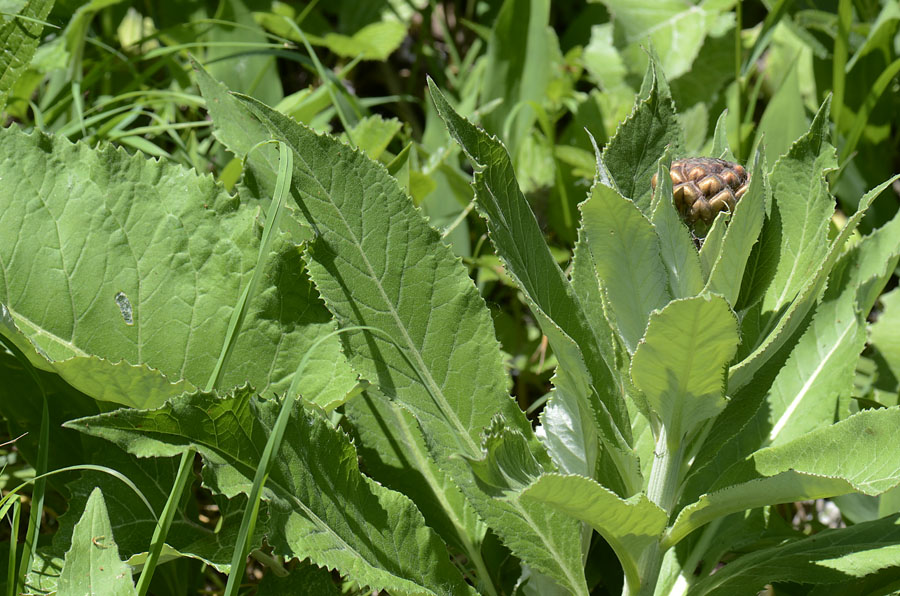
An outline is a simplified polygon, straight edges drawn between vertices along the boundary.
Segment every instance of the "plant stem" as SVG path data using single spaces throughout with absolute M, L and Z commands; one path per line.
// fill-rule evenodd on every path
M 647 498 L 670 515 L 675 503 L 684 447 L 684 440 L 670 441 L 665 426 L 661 425 L 654 452 L 654 460 L 648 481 Z M 639 563 L 639 576 L 642 581 L 638 596 L 653 596 L 661 568 L 664 553 L 658 541 L 645 551 Z

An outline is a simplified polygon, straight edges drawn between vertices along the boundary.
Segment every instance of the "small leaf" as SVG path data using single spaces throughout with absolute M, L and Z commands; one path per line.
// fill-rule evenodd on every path
M 65 557 L 65 562 L 58 581 L 58 593 L 63 594 L 108 594 L 112 596 L 122 596 L 137 594 L 133 584 L 131 567 L 122 562 L 119 558 L 117 545 L 114 539 L 102 492 L 96 488 L 91 494 L 81 518 L 75 527 L 72 539 L 72 545 Z
M 646 73 L 651 78 L 647 96 L 639 98 L 630 116 L 620 126 L 603 151 L 603 160 L 620 192 L 635 203 L 643 212 L 647 213 L 651 197 L 650 181 L 657 168 L 657 164 L 667 147 L 671 146 L 673 154 L 677 155 L 683 144 L 683 134 L 677 120 L 673 103 L 670 97 L 661 90 L 665 82 L 662 74 L 652 62 Z
M 636 387 L 641 390 L 666 427 L 668 435 L 678 442 L 701 422 L 716 415 L 724 409 L 726 401 L 723 395 L 725 367 L 734 355 L 738 340 L 737 320 L 722 297 L 707 295 L 673 301 L 660 311 L 651 314 L 647 331 L 633 356 L 631 372 Z
M 701 291 L 703 284 L 700 262 L 690 232 L 675 208 L 672 193 L 672 183 L 669 171 L 671 157 L 668 151 L 660 160 L 656 175 L 659 182 L 654 196 L 651 220 L 659 238 L 661 255 L 669 274 L 669 287 L 673 298 L 682 298 L 696 295 Z
M 747 261 L 760 233 L 765 215 L 766 164 L 764 155 L 761 150 L 757 152 L 748 190 L 739 201 L 728 223 L 728 228 L 708 277 L 707 290 L 721 295 L 734 307 L 737 302 Z

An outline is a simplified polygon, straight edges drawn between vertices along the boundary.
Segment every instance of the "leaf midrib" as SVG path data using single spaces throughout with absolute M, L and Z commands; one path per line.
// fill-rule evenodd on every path
M 332 208 L 343 225 L 350 241 L 361 257 L 372 282 L 377 289 L 389 313 L 409 350 L 415 359 L 419 374 L 425 382 L 428 391 L 447 421 L 454 427 L 458 436 L 463 437 L 471 455 L 476 456 L 480 453 L 480 449 L 475 443 L 449 403 L 434 379 L 421 354 L 415 345 L 396 309 L 386 292 L 359 240 L 340 208 L 335 203 L 331 193 L 323 184 L 319 178 L 318 174 L 310 165 L 296 147 L 292 147 L 295 154 L 303 164 L 309 177 L 316 181 L 328 203 Z M 390 337 L 390 333 L 384 332 Z

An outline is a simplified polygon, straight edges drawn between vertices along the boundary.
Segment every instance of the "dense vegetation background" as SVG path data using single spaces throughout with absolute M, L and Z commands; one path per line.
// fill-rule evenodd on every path
M 831 95 L 830 129 L 840 165 L 828 178 L 838 206 L 833 219 L 835 230 L 855 211 L 859 197 L 900 170 L 900 4 L 895 0 L 816 1 L 652 0 L 333 0 L 312 2 L 59 0 L 55 2 L 0 0 L 0 42 L 13 51 L 0 56 L 0 103 L 5 125 L 39 130 L 96 147 L 106 143 L 210 173 L 230 191 L 240 180 L 243 164 L 216 137 L 192 69 L 192 58 L 231 90 L 249 95 L 314 129 L 341 136 L 386 166 L 465 264 L 490 309 L 519 406 L 534 419 L 547 399 L 556 360 L 521 294 L 491 250 L 484 222 L 473 213 L 472 169 L 450 137 L 427 92 L 428 75 L 463 114 L 503 141 L 511 154 L 517 177 L 560 266 L 570 266 L 579 223 L 578 204 L 584 200 L 597 169 L 591 135 L 602 149 L 631 111 L 653 53 L 658 56 L 685 132 L 684 155 L 707 155 L 720 122 L 737 162 L 747 163 L 761 142 L 772 162 L 808 129 L 821 103 Z M 858 364 L 853 398 L 869 407 L 897 405 L 900 386 L 900 346 L 884 321 L 900 317 L 900 293 L 894 276 L 872 312 L 870 342 Z M 40 440 L 41 402 L 0 387 L 0 412 L 7 422 L 1 484 L 5 491 L 34 476 Z M 157 594 L 221 593 L 225 576 L 197 559 L 181 558 L 159 567 L 150 591 Z M 778 506 L 777 513 L 795 530 L 807 533 L 866 517 L 865 502 L 847 500 L 839 510 L 831 500 Z M 44 497 L 42 540 L 75 523 L 60 520 L 71 504 L 69 474 L 50 478 Z M 262 550 L 250 564 L 244 593 L 281 594 L 276 572 L 299 562 L 267 561 Z M 885 225 L 900 208 L 900 191 L 895 182 L 868 211 L 859 228 L 864 233 Z M 190 511 L 212 529 L 224 513 L 197 478 Z M 94 412 L 73 396 L 68 411 L 50 411 L 50 425 Z M 10 353 L 0 352 L 4 375 L 24 374 Z M 50 468 L 79 463 L 77 454 L 54 453 Z M 622 574 L 602 552 L 595 573 Z M 619 588 L 608 580 L 595 583 L 597 594 Z M 516 573 L 499 560 L 490 563 L 514 580 Z M 44 385 L 65 384 L 53 375 L 41 373 Z M 344 593 L 361 593 L 359 588 L 343 581 Z M 25 540 L 26 523 L 11 528 Z M 10 545 L 10 526 L 3 524 L 4 542 Z

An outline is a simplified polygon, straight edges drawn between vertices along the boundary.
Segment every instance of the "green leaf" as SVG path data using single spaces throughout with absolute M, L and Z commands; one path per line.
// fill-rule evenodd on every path
M 801 59 L 795 55 L 785 74 L 771 75 L 774 79 L 773 84 L 776 90 L 766 106 L 755 133 L 754 145 L 760 145 L 764 139 L 768 155 L 781 156 L 790 150 L 793 143 L 807 132 L 809 121 L 800 84 Z
M 754 593 L 768 583 L 779 581 L 807 584 L 824 584 L 830 586 L 826 592 L 830 594 L 847 593 L 836 585 L 854 578 L 859 578 L 900 565 L 900 516 L 892 517 L 855 525 L 848 528 L 822 531 L 804 539 L 760 550 L 743 556 L 719 569 L 712 575 L 695 584 L 687 594 L 691 596 L 726 595 L 741 593 Z M 877 591 L 855 592 L 859 594 L 889 593 L 889 591 Z
M 283 596 L 287 594 L 294 596 L 342 596 L 341 588 L 337 585 L 328 571 L 310 564 L 302 563 L 292 569 L 287 577 L 280 577 L 274 573 L 265 573 L 257 588 L 256 596 Z
M 215 78 L 224 82 L 229 88 L 257 97 L 262 101 L 274 105 L 283 98 L 283 91 L 274 56 L 261 51 L 237 51 L 233 44 L 264 44 L 268 41 L 265 33 L 255 21 L 251 10 L 252 4 L 243 0 L 224 0 L 215 14 L 216 19 L 206 25 L 204 39 L 212 42 L 207 46 L 205 60 L 210 66 L 211 73 Z
M 725 368 L 735 352 L 738 340 L 737 320 L 722 297 L 705 295 L 699 297 L 677 300 L 651 315 L 647 331 L 633 356 L 631 371 L 635 386 L 644 393 L 650 405 L 659 416 L 673 440 L 679 441 L 702 421 L 715 416 L 724 409 L 726 402 L 723 394 Z
M 534 436 L 529 423 L 506 391 L 506 377 L 489 314 L 462 264 L 426 223 L 384 168 L 332 138 L 318 135 L 247 97 L 246 103 L 275 138 L 287 143 L 296 153 L 293 192 L 317 238 L 307 249 L 311 277 L 341 326 L 362 325 L 379 330 L 348 332 L 341 336 L 352 365 L 384 393 L 410 409 L 423 428 L 436 461 L 449 473 L 482 517 L 518 556 L 578 594 L 586 593 L 578 545 L 578 525 L 560 517 L 494 501 L 478 487 L 466 462 L 456 455 L 478 458 L 481 454 L 479 435 L 496 413 L 529 438 L 529 445 L 543 466 L 553 467 L 549 458 Z
M 626 44 L 645 43 L 648 37 L 661 56 L 663 66 L 667 76 L 673 79 L 689 71 L 708 33 L 723 31 L 733 18 L 728 12 L 735 0 L 705 0 L 694 5 L 678 0 L 593 0 L 602 2 L 613 15 L 615 24 L 623 31 Z
M 668 146 L 674 155 L 678 155 L 683 144 L 683 134 L 677 120 L 673 103 L 663 76 L 651 61 L 647 76 L 651 78 L 647 95 L 639 98 L 631 114 L 618 128 L 615 135 L 603 150 L 603 160 L 618 190 L 646 213 L 651 201 L 651 177 L 656 172 L 658 162 Z
M 810 324 L 776 378 L 767 396 L 769 429 L 767 441 L 772 444 L 783 443 L 805 432 L 830 423 L 837 416 L 846 416 L 847 401 L 853 390 L 856 362 L 866 342 L 865 318 L 894 269 L 900 256 L 900 216 L 895 216 L 892 220 L 856 244 L 845 254 L 834 268 L 828 282 L 828 288 Z
M 27 0 L 16 15 L 3 15 L 0 19 L 0 46 L 4 50 L 0 55 L 0 113 L 2 113 L 7 103 L 8 95 L 18 79 L 28 67 L 38 46 L 43 28 L 42 20 L 46 18 L 54 4 L 54 0 Z
M 848 239 L 859 223 L 872 201 L 896 180 L 900 178 L 899 174 L 879 185 L 865 194 L 860 201 L 858 210 L 850 218 L 829 246 L 826 254 L 818 264 L 814 273 L 798 295 L 790 304 L 776 323 L 770 325 L 772 330 L 760 333 L 756 348 L 729 371 L 729 394 L 735 394 L 752 380 L 755 375 L 780 352 L 801 329 L 806 318 L 818 299 L 832 270 Z
M 436 465 L 427 449 L 426 442 L 418 423 L 410 413 L 371 388 L 366 392 L 344 405 L 344 412 L 353 424 L 356 445 L 368 474 L 387 487 L 405 494 L 414 501 L 430 526 L 447 542 L 467 553 L 471 560 L 479 556 L 480 547 L 486 528 L 451 479 Z
M 735 158 L 728 143 L 727 134 L 727 121 L 728 111 L 726 107 L 720 115 L 717 121 L 714 133 L 711 156 L 713 157 L 730 161 L 734 161 Z
M 584 229 L 596 272 L 609 299 L 612 314 L 621 337 L 629 352 L 633 352 L 644 333 L 651 311 L 662 307 L 669 302 L 668 274 L 660 254 L 659 240 L 652 225 L 641 213 L 635 204 L 604 184 L 595 184 L 588 200 L 581 205 Z
M 137 594 L 131 576 L 131 568 L 119 559 L 118 550 L 109 520 L 102 491 L 98 488 L 92 492 L 80 521 L 76 524 L 70 549 L 66 554 L 63 568 L 58 581 L 58 593 L 63 594 L 90 594 L 101 593 L 113 596 L 121 596 Z
M 646 548 L 656 543 L 666 527 L 667 519 L 665 512 L 641 493 L 627 500 L 621 498 L 589 478 L 572 475 L 547 474 L 541 476 L 522 491 L 522 499 L 532 499 L 566 513 L 589 524 L 610 544 L 623 567 L 629 586 L 640 586 L 638 569 L 639 559 Z
M 703 286 L 703 278 L 696 248 L 690 233 L 674 206 L 672 191 L 672 183 L 669 171 L 671 157 L 668 151 L 660 160 L 657 170 L 658 185 L 653 200 L 651 221 L 659 238 L 661 257 L 668 271 L 668 284 L 672 297 L 681 298 L 693 296 L 699 293 Z
M 895 439 L 896 429 L 900 421 L 900 407 L 875 410 L 865 410 L 833 425 L 813 431 L 785 444 L 763 449 L 727 470 L 706 494 L 680 512 L 664 543 L 669 546 L 676 544 L 691 532 L 712 520 L 731 513 L 765 505 L 830 497 L 856 491 L 871 495 L 880 494 L 900 484 L 900 447 Z
M 549 424 L 561 420 L 552 412 L 559 407 L 565 412 L 569 428 L 555 426 L 550 440 L 565 443 L 569 449 L 550 453 L 564 453 L 577 444 L 580 458 L 557 457 L 557 461 L 567 471 L 593 475 L 598 432 L 607 448 L 623 458 L 619 472 L 627 482 L 635 463 L 627 457 L 630 447 L 630 422 L 623 397 L 614 380 L 609 361 L 604 360 L 601 346 L 608 342 L 608 333 L 597 336 L 570 284 L 552 256 L 537 222 L 517 183 L 510 158 L 501 142 L 478 129 L 455 112 L 434 84 L 430 82 L 432 97 L 451 134 L 461 145 L 476 169 L 473 183 L 479 211 L 487 222 L 489 233 L 506 270 L 523 292 L 530 309 L 534 312 L 560 363 L 554 381 L 558 390 L 551 399 Z M 596 321 L 597 328 L 605 321 Z M 565 467 L 577 461 L 573 468 Z M 551 446 L 562 446 L 551 441 Z
M 483 122 L 485 128 L 494 135 L 502 135 L 511 153 L 516 156 L 520 143 L 534 122 L 536 115 L 529 102 L 544 103 L 551 73 L 552 46 L 558 42 L 549 27 L 550 0 L 505 0 L 495 21 L 488 44 L 485 73 L 481 79 L 480 99 L 482 105 L 499 98 L 503 103 L 501 108 L 484 115 Z M 508 125 L 510 134 L 502 134 Z
M 763 224 L 765 212 L 766 176 L 766 162 L 761 150 L 757 152 L 748 190 L 738 203 L 729 221 L 718 255 L 711 268 L 705 289 L 723 296 L 733 307 L 737 303 L 744 273 L 752 248 L 756 242 Z
M 896 288 L 891 291 L 882 295 L 880 299 L 883 309 L 877 321 L 870 326 L 870 342 L 885 359 L 890 370 L 896 379 L 900 380 L 900 289 Z
M 53 552 L 64 553 L 69 547 L 75 518 L 84 506 L 95 488 L 102 490 L 107 500 L 107 510 L 112 529 L 116 536 L 120 555 L 133 565 L 141 564 L 145 559 L 157 520 L 137 495 L 117 478 L 97 471 L 83 471 L 79 477 L 65 486 L 69 509 L 59 520 L 59 526 L 52 543 Z M 197 514 L 188 504 L 177 513 L 166 537 L 162 560 L 185 556 L 201 560 L 220 571 L 227 573 L 245 499 L 240 497 L 230 501 L 216 499 L 222 515 L 220 528 L 216 532 L 196 521 Z M 162 511 L 170 490 L 176 479 L 178 460 L 174 458 L 156 458 L 152 460 L 141 460 L 115 445 L 89 437 L 82 437 L 85 448 L 83 463 L 100 464 L 111 467 L 131 479 L 158 513 Z M 254 544 L 259 547 L 268 524 L 260 523 L 254 536 Z
M 98 398 L 138 407 L 154 406 L 185 390 L 185 385 L 168 383 L 183 380 L 195 386 L 204 385 L 221 351 L 230 315 L 252 273 L 260 240 L 259 205 L 227 195 L 213 180 L 167 162 L 151 161 L 106 145 L 98 150 L 35 132 L 28 136 L 13 128 L 0 130 L 0 177 L 9 182 L 0 187 L 0 227 L 17 232 L 0 236 L 0 256 L 8 273 L 0 282 L 0 302 L 5 303 L 14 326 L 28 339 L 26 352 L 37 366 L 59 372 L 70 384 Z M 250 380 L 260 391 L 286 391 L 304 351 L 335 327 L 304 271 L 298 249 L 285 232 L 273 240 L 262 285 L 253 300 L 222 383 L 228 387 Z M 300 387 L 305 396 L 326 404 L 343 398 L 356 381 L 341 354 L 337 338 L 318 349 Z M 0 331 L 21 345 L 7 324 Z M 20 177 L 22 171 L 41 172 L 40 176 Z
M 815 274 L 815 269 L 825 260 L 829 247 L 827 235 L 829 223 L 834 212 L 834 202 L 830 194 L 825 174 L 837 167 L 834 147 L 828 143 L 830 96 L 822 105 L 810 127 L 809 132 L 795 142 L 789 151 L 776 162 L 770 178 L 774 198 L 782 219 L 781 253 L 774 279 L 763 299 L 763 312 L 779 313 L 783 307 L 791 302 Z
M 453 569 L 437 536 L 427 527 L 415 506 L 404 496 L 384 488 L 359 473 L 356 452 L 344 434 L 332 427 L 321 415 L 298 406 L 291 415 L 278 456 L 274 461 L 263 492 L 272 516 L 270 540 L 279 554 L 308 558 L 317 565 L 337 569 L 360 583 L 405 594 L 458 594 L 467 591 L 460 575 Z M 123 410 L 70 422 L 66 426 L 113 441 L 137 456 L 171 456 L 191 445 L 205 458 L 204 479 L 212 489 L 229 497 L 249 492 L 257 465 L 281 406 L 277 400 L 262 401 L 253 397 L 253 392 L 245 387 L 231 396 L 197 393 L 174 399 L 156 410 Z
M 401 22 L 388 20 L 369 24 L 349 36 L 337 33 L 329 32 L 322 38 L 320 43 L 339 56 L 347 58 L 355 58 L 359 57 L 365 60 L 385 61 L 400 46 L 407 34 L 406 28 Z

